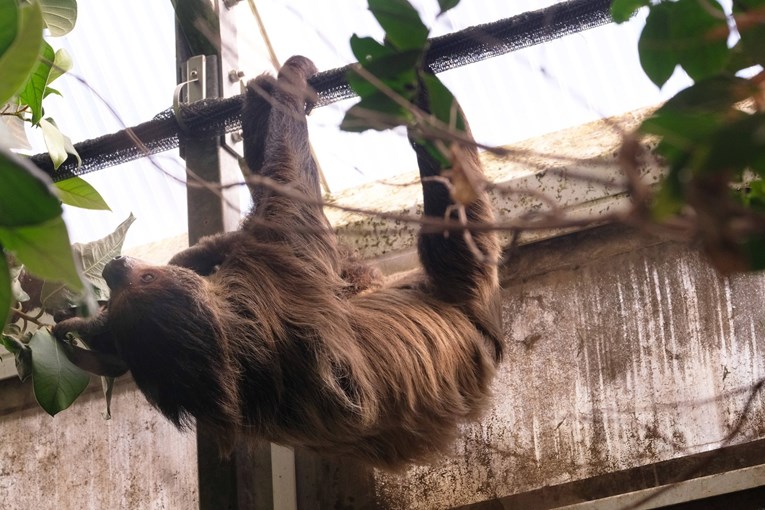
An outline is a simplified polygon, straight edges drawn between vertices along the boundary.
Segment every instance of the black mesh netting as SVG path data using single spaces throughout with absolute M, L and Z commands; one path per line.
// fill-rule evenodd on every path
M 165 110 L 151 120 L 131 128 L 75 144 L 82 161 L 80 167 L 72 156 L 56 172 L 47 153 L 35 155 L 31 160 L 56 181 L 87 173 L 179 147 L 179 136 L 186 140 L 207 139 L 240 129 L 239 113 L 242 103 L 242 96 L 221 99 L 208 99 L 180 106 L 185 129 L 180 128 L 172 109 Z M 447 35 L 431 39 L 426 58 L 427 65 L 437 73 L 582 31 L 611 22 L 610 0 L 570 0 L 547 8 L 523 14 L 495 22 L 476 26 Z M 347 66 L 316 74 L 309 81 L 319 96 L 317 107 L 355 96 L 346 80 Z

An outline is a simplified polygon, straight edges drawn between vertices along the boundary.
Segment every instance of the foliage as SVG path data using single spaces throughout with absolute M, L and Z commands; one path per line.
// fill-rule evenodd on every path
M 51 94 L 59 94 L 50 84 L 72 68 L 72 60 L 65 50 L 56 50 L 43 38 L 45 29 L 52 36 L 61 36 L 73 29 L 77 16 L 77 0 L 0 0 L 0 106 L 0 332 L 3 346 L 15 356 L 19 375 L 23 380 L 32 376 L 36 399 L 46 411 L 53 414 L 67 407 L 84 389 L 89 377 L 66 360 L 60 345 L 52 338 L 41 319 L 43 312 L 77 303 L 93 303 L 94 289 L 102 292 L 106 285 L 99 281 L 104 255 L 115 256 L 121 247 L 104 240 L 98 248 L 78 246 L 74 257 L 62 215 L 62 203 L 92 209 L 109 209 L 100 195 L 86 182 L 77 178 L 56 183 L 25 159 L 9 149 L 29 147 L 24 132 L 24 123 L 40 129 L 56 169 L 72 154 L 78 158 L 70 141 L 45 114 L 43 102 Z M 82 269 L 87 280 L 92 280 L 97 269 L 96 285 L 84 286 Z M 35 292 L 27 292 L 22 282 L 26 282 Z
M 75 400 L 89 380 L 89 375 L 70 363 L 65 354 L 65 348 L 53 338 L 45 325 L 39 321 L 43 315 L 78 307 L 82 301 L 82 297 L 73 291 L 72 287 L 59 282 L 44 280 L 24 272 L 21 266 L 10 267 L 10 281 L 3 282 L 15 287 L 12 298 L 17 304 L 16 311 L 12 308 L 2 340 L 3 345 L 15 355 L 18 373 L 22 380 L 32 376 L 35 395 L 41 406 L 51 415 L 66 408 Z M 101 274 L 106 263 L 121 253 L 123 244 L 129 228 L 135 219 L 131 214 L 115 231 L 101 239 L 85 244 L 76 243 L 72 247 L 77 266 L 82 268 L 82 274 L 88 282 L 91 293 L 103 304 L 109 297 L 109 289 Z M 110 381 L 105 381 L 105 391 L 111 392 Z
M 651 2 L 647 0 L 614 0 L 611 12 L 617 21 L 627 21 L 641 6 L 650 9 L 638 45 L 641 64 L 646 74 L 660 88 L 680 66 L 695 83 L 678 93 L 642 124 L 639 132 L 659 138 L 657 153 L 667 161 L 668 173 L 649 208 L 654 220 L 665 221 L 674 218 L 690 219 L 714 264 L 724 272 L 765 268 L 765 216 L 765 189 L 759 180 L 765 175 L 765 98 L 763 92 L 765 53 L 765 0 L 733 0 L 732 13 L 725 13 L 721 5 L 713 0 L 686 0 Z M 729 44 L 732 26 L 740 37 L 733 45 Z
M 362 99 L 348 111 L 340 127 L 348 131 L 381 130 L 403 125 L 414 128 L 430 152 L 440 159 L 443 169 L 451 165 L 447 149 L 435 140 L 446 137 L 455 128 L 463 132 L 465 124 L 461 111 L 455 108 L 456 103 L 452 94 L 438 78 L 424 67 L 424 60 L 428 45 L 428 29 L 417 12 L 407 0 L 368 0 L 368 7 L 385 31 L 385 40 L 381 43 L 370 37 L 360 37 L 354 33 L 351 39 L 351 48 L 359 63 L 357 67 L 349 72 L 348 79 L 351 87 Z M 439 4 L 442 13 L 458 4 L 458 0 L 441 0 Z M 417 100 L 423 87 L 429 104 L 417 104 Z

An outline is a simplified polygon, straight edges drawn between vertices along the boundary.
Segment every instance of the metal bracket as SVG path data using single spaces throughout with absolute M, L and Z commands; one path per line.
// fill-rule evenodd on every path
M 186 81 L 179 83 L 174 90 L 173 97 L 173 110 L 177 121 L 179 125 L 183 130 L 187 129 L 183 119 L 180 107 L 181 103 L 187 104 L 207 98 L 207 57 L 204 55 L 197 55 L 187 59 L 185 73 Z M 186 94 L 182 97 L 184 88 L 186 88 Z

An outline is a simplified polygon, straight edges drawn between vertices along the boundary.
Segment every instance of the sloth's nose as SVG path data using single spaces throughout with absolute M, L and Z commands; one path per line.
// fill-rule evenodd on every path
M 114 290 L 124 284 L 128 273 L 129 257 L 117 256 L 107 263 L 104 268 L 102 274 L 110 289 Z

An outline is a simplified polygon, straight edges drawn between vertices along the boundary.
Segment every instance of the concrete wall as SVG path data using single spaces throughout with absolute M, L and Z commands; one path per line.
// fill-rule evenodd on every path
M 117 384 L 112 405 L 112 420 L 103 419 L 105 404 L 97 380 L 71 408 L 52 418 L 42 411 L 34 400 L 30 384 L 22 384 L 16 379 L 8 379 L 0 383 L 0 506 L 7 510 L 121 509 L 195 509 L 198 497 L 195 435 L 180 433 L 149 406 L 131 382 L 124 380 Z
M 670 475 L 617 484 L 606 493 L 596 488 L 611 474 L 765 437 L 763 399 L 757 392 L 742 422 L 742 412 L 765 371 L 765 323 L 762 311 L 765 280 L 760 274 L 725 278 L 718 275 L 698 253 L 676 243 L 643 238 L 615 226 L 581 233 L 523 248 L 511 260 L 505 275 L 504 305 L 507 356 L 495 385 L 496 404 L 482 424 L 467 425 L 453 457 L 436 466 L 411 468 L 404 476 L 376 475 L 375 490 L 386 508 L 433 509 L 457 506 L 599 477 L 597 483 L 584 483 L 556 498 L 539 497 L 532 503 L 510 508 L 547 508 L 691 478 L 703 472 L 709 459 L 670 471 Z

